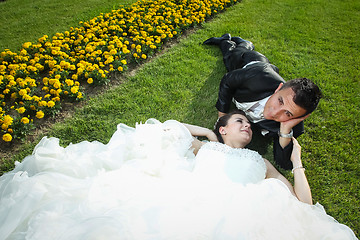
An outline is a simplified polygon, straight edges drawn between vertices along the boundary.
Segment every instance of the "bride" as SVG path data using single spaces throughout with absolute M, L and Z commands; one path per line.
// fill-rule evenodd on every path
M 357 239 L 352 230 L 328 215 L 319 203 L 313 205 L 310 188 L 301 161 L 301 148 L 295 138 L 291 160 L 293 164 L 294 186 L 274 168 L 268 160 L 264 159 L 256 152 L 245 148 L 252 138 L 250 124 L 242 112 L 236 111 L 219 119 L 213 131 L 201 127 L 180 123 L 174 120 L 169 120 L 163 123 L 153 119 L 132 128 L 120 123 L 117 130 L 107 144 L 86 141 L 70 145 L 65 148 L 61 147 L 57 138 L 43 138 L 35 148 L 32 154 L 16 165 L 14 170 L 0 177 L 0 239 L 117 239 L 146 240 L 179 239 L 184 240 L 199 239 L 240 240 L 267 239 Z M 192 136 L 207 136 L 210 141 L 200 141 Z

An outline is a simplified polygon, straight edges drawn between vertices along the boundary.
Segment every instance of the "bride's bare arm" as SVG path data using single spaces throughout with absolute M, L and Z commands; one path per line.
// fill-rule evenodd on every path
M 183 123 L 184 126 L 189 130 L 192 135 L 192 136 L 199 137 L 204 137 L 208 138 L 209 141 L 217 141 L 217 138 L 214 132 L 211 130 L 207 128 L 202 127 L 194 125 L 188 124 Z
M 293 194 L 301 201 L 309 204 L 313 204 L 311 190 L 306 177 L 304 169 L 302 166 L 301 157 L 301 147 L 295 138 L 293 138 L 293 142 L 294 146 L 291 158 L 294 168 L 293 167 L 294 181 L 294 186 L 280 173 L 277 170 L 269 161 L 265 159 L 265 161 L 267 168 L 267 173 L 266 178 L 276 178 L 280 180 L 285 183 Z
M 293 169 L 292 171 L 294 175 L 294 189 L 296 194 L 300 201 L 306 202 L 310 204 L 312 204 L 312 196 L 310 187 L 308 183 L 308 181 L 305 174 L 305 170 L 302 165 L 301 156 L 301 147 L 298 142 L 295 138 L 292 139 L 293 143 L 293 149 L 291 157 L 291 160 L 293 164 Z
M 206 137 L 208 140 L 213 141 L 218 141 L 214 132 L 207 128 L 202 127 L 194 125 L 188 124 L 183 123 L 183 124 L 190 132 L 194 138 L 193 142 L 192 143 L 192 148 L 194 148 L 194 154 L 197 154 L 198 151 L 204 143 L 196 138 L 197 137 Z

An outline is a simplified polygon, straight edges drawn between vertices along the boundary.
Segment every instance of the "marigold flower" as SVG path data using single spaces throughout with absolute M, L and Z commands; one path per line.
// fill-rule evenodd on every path
M 87 81 L 88 84 L 92 84 L 93 82 L 93 78 L 88 78 Z
M 25 107 L 21 107 L 16 110 L 21 114 L 25 112 L 26 111 Z
M 25 89 L 20 89 L 22 90 L 18 90 L 20 91 L 18 92 L 20 96 L 25 96 L 23 95 L 27 94 L 27 90 Z
M 30 122 L 28 118 L 27 117 L 23 117 L 22 119 L 21 117 L 21 122 L 24 124 L 28 124 Z
M 44 112 L 40 110 L 40 112 L 39 110 L 36 114 L 36 118 L 41 119 L 44 117 Z
M 2 138 L 5 142 L 9 142 L 12 141 L 12 137 L 9 133 L 5 133 L 7 134 L 4 134 Z
M 23 97 L 24 100 L 29 101 L 33 99 L 33 97 L 27 94 L 26 93 Z
M 3 125 L 4 123 L 7 127 L 10 126 L 13 122 L 13 118 L 11 116 L 7 115 L 5 115 L 3 121 Z
M 51 108 L 55 106 L 55 102 L 50 100 L 51 101 L 47 102 L 47 107 Z
M 74 94 L 77 93 L 79 88 L 80 87 L 74 86 L 69 90 Z
M 43 100 L 44 101 L 39 101 L 38 104 L 41 108 L 41 106 L 46 106 L 47 104 L 47 102 Z
M 53 86 L 55 87 L 53 88 L 59 89 L 61 87 L 61 83 L 59 81 L 55 81 L 57 82 L 54 82 Z

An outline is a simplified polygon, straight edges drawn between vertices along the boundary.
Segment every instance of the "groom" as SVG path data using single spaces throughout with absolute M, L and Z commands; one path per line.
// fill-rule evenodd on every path
M 317 106 L 322 95 L 320 89 L 313 82 L 306 78 L 294 79 L 287 82 L 279 75 L 279 69 L 270 63 L 268 59 L 262 54 L 254 50 L 254 46 L 251 42 L 238 37 L 233 37 L 229 34 L 225 34 L 220 37 L 213 37 L 206 40 L 203 44 L 210 45 L 216 45 L 220 47 L 223 55 L 223 61 L 228 72 L 224 75 L 220 83 L 218 98 L 216 105 L 220 117 L 228 112 L 232 101 L 237 108 L 243 110 L 255 127 L 260 128 L 262 135 L 273 137 L 274 143 L 274 159 L 279 166 L 285 169 L 289 169 L 293 168 L 290 158 L 293 146 L 292 137 L 297 137 L 304 132 L 303 120 L 305 120 Z

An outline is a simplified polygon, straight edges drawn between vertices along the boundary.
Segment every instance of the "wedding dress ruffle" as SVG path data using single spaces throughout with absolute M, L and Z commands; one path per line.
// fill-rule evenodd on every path
M 210 142 L 205 144 L 195 158 L 191 148 L 192 136 L 182 124 L 172 120 L 161 123 L 153 118 L 142 124 L 137 124 L 135 129 L 120 123 L 117 130 L 107 144 L 86 141 L 64 147 L 59 146 L 59 140 L 55 138 L 43 138 L 35 148 L 32 154 L 16 165 L 14 170 L 0 177 L 0 239 L 64 239 L 69 240 L 88 239 L 170 240 L 215 239 L 223 240 L 238 239 L 357 239 L 351 229 L 327 215 L 323 207 L 318 203 L 312 206 L 299 201 L 294 197 L 283 183 L 275 179 L 265 179 L 266 167 L 262 157 L 257 153 L 248 149 L 233 149 L 223 144 Z

